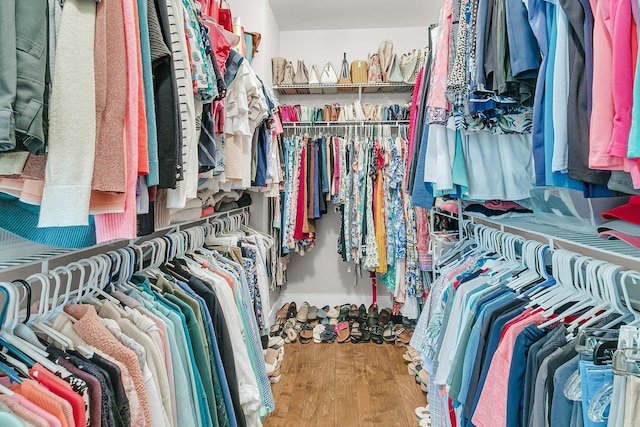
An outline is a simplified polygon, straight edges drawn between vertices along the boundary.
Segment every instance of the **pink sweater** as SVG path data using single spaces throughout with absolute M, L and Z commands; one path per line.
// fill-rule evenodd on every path
M 630 0 L 610 0 L 611 25 L 613 41 L 612 71 L 613 79 L 613 96 L 615 112 L 613 126 L 613 132 L 610 144 L 608 148 L 608 154 L 622 158 L 627 157 L 628 138 L 631 125 L 631 114 L 633 103 L 633 86 L 634 82 L 633 71 L 635 60 L 633 56 L 631 39 L 638 36 L 632 33 L 632 16 Z
M 127 96 L 125 125 L 126 143 L 127 188 L 124 212 L 96 215 L 95 219 L 97 243 L 111 240 L 136 237 L 136 190 L 138 171 L 138 134 L 139 90 L 138 86 L 140 78 L 138 64 L 139 52 L 137 38 L 138 25 L 136 17 L 137 9 L 136 2 L 122 0 L 124 19 L 125 41 L 127 57 Z

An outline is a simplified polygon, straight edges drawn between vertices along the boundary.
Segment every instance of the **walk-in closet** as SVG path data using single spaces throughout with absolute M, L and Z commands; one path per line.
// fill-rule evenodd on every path
M 323 0 L 0 0 L 0 427 L 634 427 L 640 425 L 640 65 L 638 0 Z

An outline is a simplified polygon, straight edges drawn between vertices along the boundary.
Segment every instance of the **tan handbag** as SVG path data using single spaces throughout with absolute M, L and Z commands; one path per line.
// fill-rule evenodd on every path
M 277 86 L 283 83 L 282 82 L 284 77 L 284 70 L 287 63 L 287 59 L 280 57 L 273 57 L 271 61 L 272 61 L 272 81 L 274 86 Z
M 304 61 L 298 59 L 297 64 L 297 70 L 295 75 L 293 79 L 294 84 L 299 85 L 305 85 L 309 84 L 309 76 L 308 71 L 304 63 Z
M 352 62 L 350 67 L 351 69 L 351 79 L 353 84 L 366 84 L 368 81 L 368 68 L 367 61 L 357 60 Z
M 378 52 L 378 58 L 379 58 L 382 77 L 382 81 L 386 84 L 389 80 L 389 77 L 393 63 L 393 43 L 389 40 L 385 40 L 379 45 Z
M 285 65 L 283 74 L 283 78 L 281 82 L 282 85 L 293 85 L 295 76 L 294 70 L 291 61 L 287 61 Z

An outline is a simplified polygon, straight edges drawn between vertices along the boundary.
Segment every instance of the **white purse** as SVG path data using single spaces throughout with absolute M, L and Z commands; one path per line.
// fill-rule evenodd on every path
M 337 75 L 331 63 L 329 61 L 325 66 L 321 75 L 320 80 L 321 84 L 328 85 L 337 85 L 338 81 Z M 334 94 L 338 92 L 337 87 L 333 87 L 331 88 L 323 88 L 323 93 L 328 94 Z
M 322 89 L 320 88 L 314 88 L 313 85 L 319 85 L 321 84 L 320 79 L 320 74 L 316 65 L 313 65 L 309 74 L 309 78 L 310 92 L 312 94 L 322 94 Z

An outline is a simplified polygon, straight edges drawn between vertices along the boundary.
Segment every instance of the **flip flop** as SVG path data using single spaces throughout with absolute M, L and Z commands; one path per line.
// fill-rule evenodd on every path
M 271 327 L 270 336 L 274 337 L 281 336 L 282 332 L 283 332 L 284 322 L 283 320 L 276 320 L 276 324 L 275 324 Z
M 300 341 L 302 344 L 306 344 L 310 342 L 313 338 L 313 332 L 314 328 L 306 324 L 302 324 L 300 332 L 299 330 L 299 337 Z
M 344 321 L 343 322 L 339 322 L 334 328 L 334 332 L 335 331 L 337 335 L 337 339 L 338 343 L 343 343 L 349 340 L 350 337 L 349 326 L 348 322 Z

